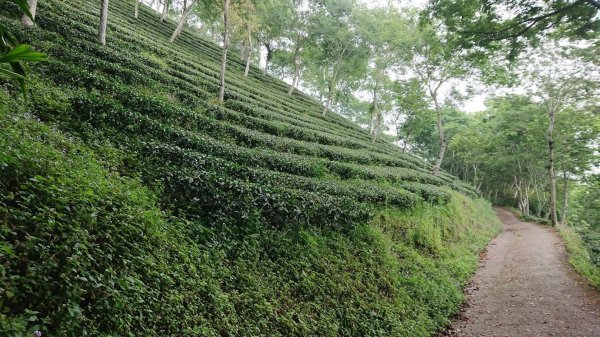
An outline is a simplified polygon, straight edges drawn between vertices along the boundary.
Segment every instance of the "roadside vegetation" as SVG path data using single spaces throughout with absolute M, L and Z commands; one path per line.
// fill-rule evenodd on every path
M 429 1 L 425 7 L 400 6 L 393 1 L 374 7 L 355 0 L 154 0 L 150 1 L 0 0 L 0 329 L 2 336 L 230 336 L 430 336 L 436 334 L 461 305 L 464 287 L 477 267 L 479 253 L 501 228 L 490 205 L 516 206 L 525 215 L 555 226 L 562 222 L 573 265 L 596 285 L 600 260 L 600 229 L 597 174 L 599 134 L 598 1 L 550 1 L 544 4 L 481 1 Z M 506 89 L 503 94 L 489 94 L 484 111 L 465 113 L 465 105 L 477 89 Z M 515 10 L 515 18 L 502 15 L 502 5 Z M 511 84 L 527 90 L 506 90 Z

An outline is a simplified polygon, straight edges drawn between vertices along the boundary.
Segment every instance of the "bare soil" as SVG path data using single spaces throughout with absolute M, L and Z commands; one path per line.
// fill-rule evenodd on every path
M 572 268 L 568 262 L 568 256 L 563 242 L 556 230 L 550 227 L 521 221 L 510 210 L 495 208 L 497 215 L 503 223 L 503 232 L 490 243 L 486 253 L 482 255 L 480 266 L 467 290 L 467 296 L 464 308 L 441 336 L 501 336 L 536 336 L 585 337 L 600 336 L 600 293 L 595 289 Z

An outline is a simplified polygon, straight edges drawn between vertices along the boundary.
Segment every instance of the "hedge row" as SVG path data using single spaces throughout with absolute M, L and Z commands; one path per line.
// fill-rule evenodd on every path
M 244 181 L 248 181 L 262 186 L 281 187 L 297 190 L 301 190 L 336 196 L 348 197 L 362 203 L 384 206 L 393 206 L 399 208 L 410 208 L 422 200 L 417 195 L 400 189 L 359 181 L 346 182 L 298 176 L 235 164 L 235 163 L 217 159 L 197 152 L 170 145 L 157 143 L 150 143 L 145 146 L 142 156 L 146 158 L 155 158 L 159 164 L 167 164 L 183 167 L 193 168 L 199 171 L 210 171 L 229 176 Z

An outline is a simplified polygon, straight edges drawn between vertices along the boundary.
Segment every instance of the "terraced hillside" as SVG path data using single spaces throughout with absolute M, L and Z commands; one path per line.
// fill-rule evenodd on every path
M 0 1 L 1 19 L 22 40 L 49 54 L 50 62 L 34 65 L 29 100 L 24 102 L 9 82 L 0 87 L 0 160 L 2 168 L 0 219 L 3 252 L 0 256 L 0 328 L 15 332 L 39 328 L 50 335 L 314 335 L 378 335 L 425 336 L 436 331 L 461 302 L 460 286 L 476 266 L 476 253 L 497 228 L 486 201 L 476 200 L 473 188 L 449 175 L 432 176 L 430 165 L 381 140 L 374 144 L 365 131 L 336 114 L 321 115 L 321 104 L 300 93 L 288 97 L 286 84 L 253 67 L 248 78 L 243 77 L 244 63 L 230 57 L 225 104 L 216 103 L 221 48 L 186 31 L 175 44 L 167 42 L 175 24 L 159 22 L 158 15 L 145 7 L 134 20 L 132 1 L 111 1 L 107 47 L 96 44 L 98 3 L 90 1 L 48 0 L 39 3 L 36 28 L 22 28 L 15 19 L 19 11 L 6 1 Z

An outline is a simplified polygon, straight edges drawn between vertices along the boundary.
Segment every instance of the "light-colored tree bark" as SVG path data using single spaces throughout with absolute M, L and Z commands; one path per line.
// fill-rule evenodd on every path
M 326 103 L 323 110 L 323 116 L 327 113 L 330 108 L 334 98 L 337 81 L 337 78 L 340 66 L 347 49 L 345 45 L 339 53 L 334 66 L 332 75 L 328 83 L 328 91 Z
M 569 197 L 568 182 L 570 177 L 568 172 L 564 170 L 563 175 L 563 205 L 561 215 L 561 223 L 562 225 L 566 225 L 567 223 L 569 207 L 569 201 L 568 203 Z
M 288 93 L 291 96 L 293 93 L 298 84 L 300 73 L 299 54 L 302 47 L 300 41 L 300 34 L 297 34 L 297 37 L 294 49 L 293 61 L 294 75 L 292 83 L 289 88 Z
M 171 1 L 169 0 L 164 0 L 164 2 L 162 10 L 161 19 L 161 20 L 159 21 L 164 22 L 168 13 L 169 7 Z
M 240 49 L 240 53 L 239 57 L 242 61 L 245 57 L 246 43 L 246 39 L 244 39 L 242 43 L 242 45 Z
M 229 14 L 230 0 L 224 0 L 224 4 L 223 21 L 224 25 L 223 34 L 223 52 L 221 68 L 220 77 L 220 86 L 219 101 L 224 103 L 225 85 L 225 76 L 226 70 L 227 56 L 229 45 Z
M 372 144 L 376 142 L 381 124 L 383 120 L 383 117 L 379 108 L 378 99 L 379 79 L 379 75 L 376 75 L 375 84 L 373 89 L 373 93 L 372 110 L 373 120 L 371 124 L 371 138 Z
M 547 133 L 548 151 L 548 169 L 550 181 L 550 220 L 552 225 L 555 226 L 558 224 L 557 209 L 556 182 L 557 182 L 555 170 L 555 158 L 553 133 L 554 131 L 556 110 L 551 103 L 548 113 L 549 125 Z
M 184 26 L 187 21 L 189 14 L 191 11 L 196 2 L 196 0 L 192 0 L 184 9 L 181 17 L 177 26 L 170 39 L 170 42 L 173 42 L 180 36 Z
M 435 110 L 436 114 L 436 125 L 439 137 L 440 148 L 436 162 L 433 168 L 433 175 L 436 176 L 438 175 L 444 158 L 447 145 L 443 124 L 442 117 L 442 108 L 439 103 L 438 98 L 438 91 L 444 81 L 440 81 L 437 86 L 433 88 L 429 85 L 429 91 L 431 96 L 434 103 Z
M 101 10 L 100 17 L 100 24 L 99 29 L 98 40 L 100 44 L 105 45 L 106 43 L 106 38 L 107 24 L 108 18 L 109 0 L 102 0 Z
M 35 19 L 37 8 L 37 0 L 28 0 L 28 4 L 31 15 L 35 21 Z M 32 20 L 28 15 L 24 14 L 23 15 L 21 19 L 22 24 L 26 26 L 32 26 L 35 24 Z
M 138 19 L 139 15 L 139 1 L 141 0 L 133 0 L 135 1 L 134 8 L 134 18 Z
M 249 27 L 248 26 L 247 32 L 247 36 L 248 48 L 246 58 L 246 64 L 245 68 L 244 77 L 248 77 L 251 62 L 253 53 L 252 33 Z

